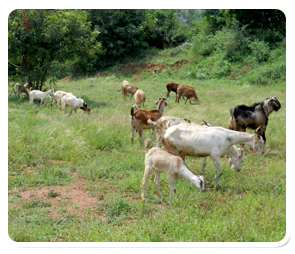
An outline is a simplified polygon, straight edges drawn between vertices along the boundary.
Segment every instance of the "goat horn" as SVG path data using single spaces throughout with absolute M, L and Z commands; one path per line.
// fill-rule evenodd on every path
M 255 128 L 255 133 L 259 135 L 258 131 L 261 129 L 261 124 L 256 130 Z

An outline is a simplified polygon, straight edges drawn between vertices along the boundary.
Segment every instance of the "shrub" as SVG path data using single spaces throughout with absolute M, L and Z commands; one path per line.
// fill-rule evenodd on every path
M 213 40 L 214 36 L 211 34 L 207 35 L 206 33 L 202 32 L 192 38 L 193 50 L 193 51 L 195 54 L 199 54 L 203 56 L 209 56 L 215 49 L 215 45 Z
M 225 60 L 220 60 L 215 63 L 213 68 L 212 69 L 212 76 L 215 78 L 220 78 L 226 76 L 230 73 L 231 69 L 231 63 L 229 61 Z
M 249 44 L 249 48 L 251 49 L 253 58 L 258 62 L 260 63 L 267 60 L 269 56 L 270 52 L 270 47 L 269 47 L 267 42 L 257 40 L 256 38 L 254 41 Z

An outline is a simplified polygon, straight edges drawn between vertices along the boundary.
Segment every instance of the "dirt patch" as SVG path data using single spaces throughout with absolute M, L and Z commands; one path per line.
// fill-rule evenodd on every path
M 132 74 L 140 74 L 140 72 L 145 71 L 149 72 L 153 74 L 157 72 L 160 72 L 167 67 L 168 68 L 172 69 L 175 67 L 179 68 L 181 66 L 189 62 L 188 60 L 183 59 L 181 60 L 176 62 L 170 65 L 159 64 L 147 62 L 136 65 L 132 64 L 125 66 L 120 66 L 116 72 L 116 73 L 121 72 L 126 72 Z M 110 74 L 108 73 L 97 73 L 95 76 L 98 77 L 107 76 Z
M 52 205 L 50 206 L 50 210 L 48 213 L 49 217 L 54 218 L 59 218 L 65 213 L 73 214 L 81 218 L 87 216 L 92 215 L 93 217 L 102 218 L 102 216 L 97 214 L 94 210 L 95 206 L 101 202 L 98 198 L 91 196 L 91 195 L 85 184 L 86 180 L 81 176 L 77 173 L 72 173 L 71 176 L 73 178 L 73 182 L 66 186 L 45 187 L 23 191 L 17 194 L 25 201 L 35 200 L 50 201 Z

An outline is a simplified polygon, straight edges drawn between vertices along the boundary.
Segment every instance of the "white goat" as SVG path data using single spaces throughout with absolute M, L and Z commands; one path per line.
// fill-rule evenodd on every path
M 250 146 L 257 155 L 262 155 L 264 151 L 264 143 L 262 138 L 258 133 L 259 128 L 255 130 L 255 134 L 244 133 L 230 130 L 220 127 L 201 128 L 198 126 L 187 124 L 179 124 L 171 127 L 166 130 L 160 127 L 158 132 L 160 133 L 163 147 L 174 154 L 179 155 L 184 159 L 185 156 L 204 157 L 210 156 L 215 167 L 216 173 L 216 178 L 223 173 L 221 172 L 219 161 L 220 157 L 228 152 L 234 152 L 230 147 L 236 144 L 243 143 Z M 148 123 L 153 124 L 149 119 Z M 240 170 L 237 167 L 236 170 Z
M 66 110 L 67 106 L 70 106 L 71 108 L 71 110 L 68 116 L 70 116 L 74 109 L 76 114 L 76 109 L 80 109 L 79 108 L 86 112 L 89 116 L 90 112 L 90 108 L 88 108 L 86 102 L 85 104 L 84 100 L 78 97 L 76 97 L 70 94 L 63 94 L 62 96 L 61 103 L 62 101 L 62 106 L 64 113 L 65 114 L 66 114 Z
M 138 110 L 141 106 L 142 103 L 144 108 L 144 104 L 145 100 L 146 100 L 144 91 L 142 89 L 138 89 L 134 95 L 135 104 L 133 106 L 134 110 Z
M 59 107 L 59 104 L 61 100 L 63 94 L 69 94 L 75 96 L 71 93 L 69 93 L 62 91 L 57 91 L 53 93 L 53 100 L 51 104 L 51 109 L 55 102 L 57 103 L 57 107 L 61 110 Z
M 197 176 L 186 166 L 184 162 L 180 157 L 173 154 L 164 149 L 156 147 L 149 149 L 149 145 L 152 139 L 145 139 L 145 150 L 146 154 L 145 159 L 145 169 L 141 189 L 141 196 L 144 201 L 145 199 L 145 188 L 147 180 L 150 174 L 154 169 L 155 173 L 155 184 L 157 193 L 163 200 L 163 197 L 159 189 L 159 181 L 160 173 L 166 173 L 167 175 L 170 187 L 170 193 L 169 197 L 171 198 L 172 191 L 176 192 L 176 188 L 173 180 L 183 177 L 191 181 L 192 185 L 193 184 L 201 190 L 206 192 L 206 180 L 204 176 Z
M 36 98 L 36 100 L 40 100 L 39 106 L 41 106 L 47 94 L 53 95 L 54 89 L 54 88 L 51 89 L 46 92 L 44 92 L 37 90 L 30 90 L 33 88 L 31 87 L 30 89 L 26 89 L 29 95 L 30 103 L 34 103 L 33 102 Z

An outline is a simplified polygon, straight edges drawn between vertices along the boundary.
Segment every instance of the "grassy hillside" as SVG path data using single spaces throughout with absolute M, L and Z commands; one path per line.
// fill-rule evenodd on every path
M 286 84 L 279 71 L 279 67 L 285 60 L 278 57 L 264 63 L 255 63 L 250 59 L 245 59 L 243 63 L 237 64 L 227 63 L 216 55 L 206 58 L 195 58 L 188 50 L 176 48 L 159 52 L 151 51 L 148 57 L 138 55 L 138 60 L 132 62 L 133 66 L 146 62 L 166 65 L 163 69 L 154 73 L 143 71 L 130 73 L 130 68 L 120 73 L 120 65 L 94 77 L 61 80 L 54 86 L 55 90 L 68 91 L 84 99 L 92 110 L 89 117 L 80 110 L 68 118 L 55 106 L 50 110 L 51 99 L 47 98 L 43 107 L 38 107 L 37 102 L 29 105 L 27 97 L 16 98 L 10 89 L 8 104 L 9 155 L 8 160 L 9 206 L 9 235 L 12 240 L 38 242 L 47 241 L 88 242 L 162 242 L 277 242 L 284 238 L 286 231 Z M 140 146 L 136 132 L 134 147 L 130 143 L 130 110 L 135 101 L 129 99 L 125 102 L 119 89 L 124 79 L 144 90 L 147 98 L 145 109 L 155 109 L 157 99 L 166 95 L 166 82 L 172 81 L 194 85 L 201 102 L 197 105 L 184 104 L 184 99 L 179 104 L 174 102 L 174 92 L 168 100 L 168 106 L 164 108 L 164 115 L 168 115 L 187 118 L 196 123 L 202 123 L 202 119 L 214 126 L 226 127 L 229 117 L 229 110 L 239 104 L 250 105 L 271 96 L 277 97 L 283 107 L 270 115 L 266 133 L 267 142 L 264 156 L 246 155 L 241 171 L 237 173 L 230 169 L 227 158 L 221 158 L 220 162 L 223 173 L 219 181 L 214 180 L 215 170 L 212 162 L 209 158 L 204 174 L 210 182 L 207 186 L 207 192 L 202 193 L 185 179 L 176 180 L 177 191 L 173 199 L 169 199 L 169 188 L 167 177 L 162 173 L 160 180 L 160 188 L 165 199 L 162 203 L 156 193 L 152 177 L 148 181 L 146 189 L 147 202 L 141 201 L 140 190 L 144 169 L 145 150 Z M 202 165 L 202 158 L 188 158 L 186 162 L 192 171 L 199 175 Z M 186 58 L 189 62 L 171 69 L 167 66 Z M 144 138 L 152 138 L 151 131 L 144 131 Z M 275 77 L 275 70 L 280 74 Z

